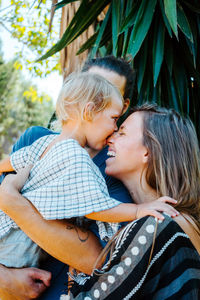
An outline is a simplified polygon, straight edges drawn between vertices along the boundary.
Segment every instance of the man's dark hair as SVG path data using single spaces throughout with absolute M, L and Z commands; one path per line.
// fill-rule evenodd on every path
M 103 69 L 114 72 L 126 78 L 126 83 L 125 88 L 124 99 L 129 98 L 131 101 L 132 96 L 135 78 L 135 73 L 134 71 L 128 62 L 121 58 L 117 58 L 113 56 L 104 56 L 106 57 L 101 57 L 87 60 L 84 65 L 81 72 L 85 72 L 89 70 L 90 68 L 95 67 L 103 68 Z

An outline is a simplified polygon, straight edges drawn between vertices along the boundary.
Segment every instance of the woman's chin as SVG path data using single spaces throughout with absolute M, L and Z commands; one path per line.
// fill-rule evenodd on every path
M 105 171 L 106 175 L 111 176 L 112 176 L 112 172 L 110 172 L 109 168 L 105 168 Z
M 105 173 L 110 176 L 114 176 L 115 171 L 114 173 L 114 167 L 112 165 L 112 161 L 110 160 L 114 160 L 114 158 L 110 158 L 106 160 L 106 164 Z

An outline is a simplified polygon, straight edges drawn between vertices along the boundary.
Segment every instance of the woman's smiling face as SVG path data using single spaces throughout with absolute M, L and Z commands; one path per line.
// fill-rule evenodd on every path
M 123 181 L 127 176 L 129 177 L 133 175 L 133 173 L 143 170 L 148 158 L 148 153 L 146 148 L 143 144 L 143 112 L 135 112 L 128 117 L 124 122 L 119 129 L 119 131 L 111 136 L 108 141 L 109 147 L 108 155 L 109 157 L 106 162 L 106 174 L 113 176 Z

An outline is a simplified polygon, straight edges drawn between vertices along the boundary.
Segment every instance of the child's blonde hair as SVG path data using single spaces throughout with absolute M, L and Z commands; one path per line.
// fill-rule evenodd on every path
M 91 119 L 93 114 L 101 111 L 108 107 L 111 103 L 114 96 L 118 101 L 121 101 L 122 107 L 124 102 L 123 98 L 118 89 L 100 75 L 88 73 L 72 73 L 65 80 L 57 101 L 56 108 L 56 112 L 58 120 L 62 124 L 75 116 L 81 120 L 85 119 L 84 118 L 84 111 L 87 103 L 92 102 L 93 104 L 91 111 Z

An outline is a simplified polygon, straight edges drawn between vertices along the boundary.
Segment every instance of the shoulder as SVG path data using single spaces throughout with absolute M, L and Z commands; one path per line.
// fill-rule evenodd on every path
M 46 128 L 39 126 L 32 126 L 26 130 L 22 136 L 23 136 L 25 144 L 26 143 L 31 144 L 36 140 L 44 136 L 54 134 L 56 133 Z
M 133 221 L 133 224 L 131 228 L 130 235 L 129 239 L 139 246 L 139 248 L 147 249 L 150 250 L 153 246 L 154 250 L 154 255 L 158 255 L 154 259 L 160 258 L 167 257 L 173 257 L 178 251 L 182 255 L 188 255 L 189 252 L 192 255 L 197 252 L 190 239 L 186 232 L 184 232 L 180 226 L 172 218 L 165 214 L 165 219 L 161 222 L 154 218 L 155 217 L 148 216 L 135 221 L 135 226 Z
M 173 245 L 178 248 L 180 247 L 180 240 L 185 240 L 187 244 L 189 240 L 188 235 L 184 232 L 180 226 L 170 217 L 164 214 L 165 218 L 162 222 L 151 216 L 147 216 L 140 219 L 134 221 L 130 223 L 123 229 L 128 237 L 129 241 L 133 240 L 137 241 L 139 245 L 143 246 L 152 245 L 153 240 L 156 240 L 156 248 L 159 244 L 159 249 L 171 247 Z
M 77 140 L 70 138 L 61 141 L 57 143 L 57 146 L 58 148 L 61 152 L 66 151 L 66 154 L 70 160 L 71 159 L 79 160 L 81 161 L 82 159 L 87 161 L 90 160 L 91 160 L 89 155 L 85 149 L 81 146 L 80 145 Z
M 183 264 L 185 261 L 185 268 L 188 268 L 187 260 L 193 261 L 198 263 L 200 269 L 200 258 L 197 252 L 186 233 L 181 228 L 173 219 L 165 215 L 164 221 L 158 222 L 154 217 L 148 216 L 134 221 L 125 226 L 118 236 L 117 244 L 121 252 L 120 255 L 122 255 L 124 249 L 129 249 L 130 254 L 134 257 L 136 263 L 143 265 L 144 262 L 153 273 L 160 270 L 160 273 L 167 274 L 167 273 L 171 267 L 171 271 L 175 269 L 177 263 Z
M 54 133 L 54 134 L 56 133 L 46 128 L 39 126 L 33 126 L 29 128 L 21 135 L 21 136 L 18 141 L 14 144 L 12 151 L 13 152 L 14 152 L 26 146 L 28 146 L 32 144 L 35 141 L 40 138 L 44 136 L 49 135 Z
M 84 164 L 85 165 L 90 165 L 91 159 L 86 150 L 82 147 L 80 145 L 75 139 L 70 139 L 72 138 L 68 139 L 62 140 L 55 144 L 54 147 L 53 151 L 56 152 L 59 157 L 63 157 L 61 158 L 67 162 L 65 163 L 69 166 L 70 165 L 73 167 L 77 167 L 82 168 Z

